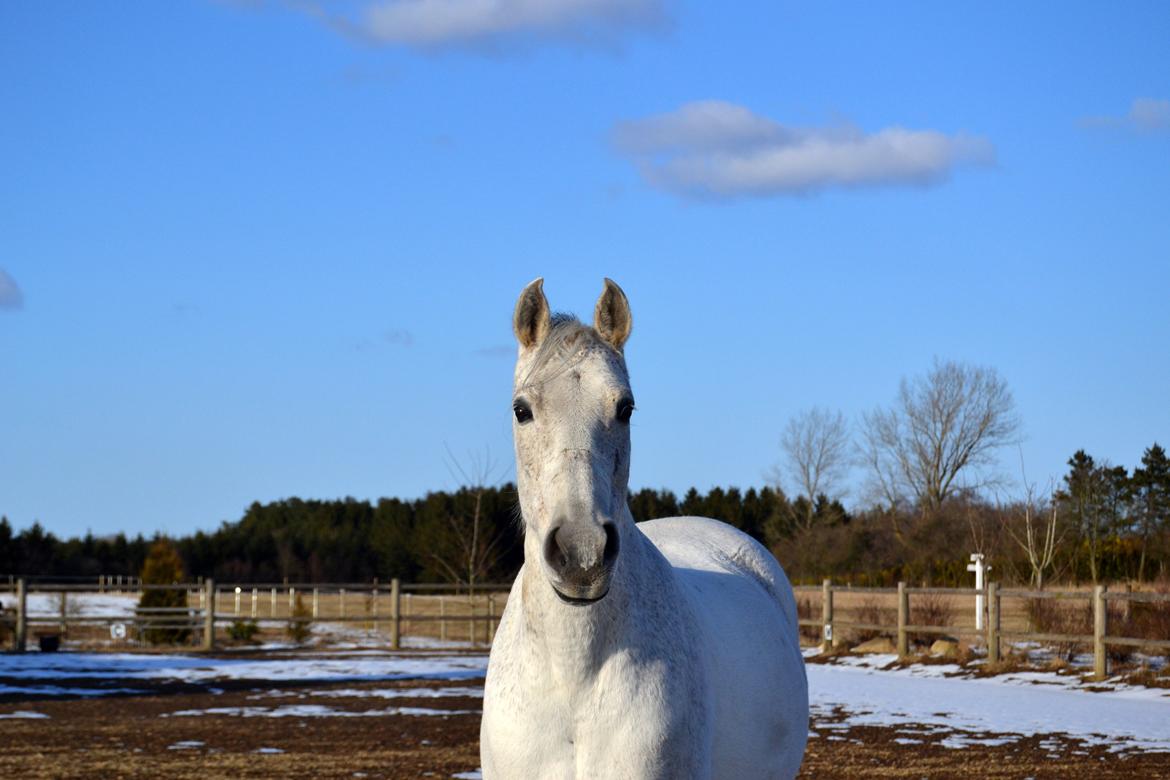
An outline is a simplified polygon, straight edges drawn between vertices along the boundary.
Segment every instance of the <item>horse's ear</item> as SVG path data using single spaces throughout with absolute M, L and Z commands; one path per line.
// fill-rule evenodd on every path
M 526 286 L 520 295 L 515 308 L 513 326 L 516 337 L 522 347 L 526 349 L 539 345 L 548 333 L 550 322 L 550 312 L 547 300 L 542 290 L 543 278 L 538 278 Z
M 620 352 L 632 331 L 632 316 L 627 298 L 621 288 L 609 278 L 604 278 L 605 287 L 595 307 L 594 326 L 601 337 Z

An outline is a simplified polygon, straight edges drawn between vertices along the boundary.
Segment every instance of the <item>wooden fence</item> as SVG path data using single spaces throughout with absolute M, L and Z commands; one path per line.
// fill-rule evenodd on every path
M 394 578 L 389 584 L 369 583 L 217 584 L 214 580 L 172 585 L 148 585 L 100 581 L 97 585 L 30 584 L 23 579 L 14 579 L 8 588 L 0 587 L 0 600 L 6 608 L 0 611 L 0 623 L 6 623 L 11 629 L 11 650 L 25 652 L 32 629 L 40 629 L 40 636 L 62 636 L 70 626 L 124 626 L 128 623 L 140 634 L 153 629 L 180 629 L 198 638 L 198 647 L 213 652 L 222 641 L 223 627 L 245 623 L 288 626 L 317 623 L 363 624 L 377 632 L 388 629 L 387 647 L 401 650 L 404 625 L 415 629 L 432 624 L 437 628 L 436 639 L 447 640 L 452 625 L 465 630 L 468 643 L 491 644 L 511 586 L 498 584 L 481 584 L 470 594 L 466 586 L 401 582 Z M 136 605 L 133 614 L 72 614 L 65 608 L 70 599 L 92 594 L 118 594 L 139 597 L 149 589 L 183 592 L 185 606 L 144 608 Z M 50 594 L 60 599 L 60 612 L 31 614 L 28 605 L 29 593 Z M 412 602 L 428 602 L 421 610 Z
M 1090 591 L 1009 589 L 992 582 L 985 589 L 914 587 L 900 581 L 896 588 L 857 588 L 834 585 L 828 578 L 819 586 L 795 586 L 797 594 L 820 594 L 821 618 L 800 618 L 800 626 L 820 628 L 822 652 L 828 652 L 833 646 L 834 630 L 846 629 L 874 631 L 895 636 L 898 656 L 910 656 L 910 635 L 917 634 L 952 636 L 972 636 L 985 641 L 989 663 L 1000 662 L 1003 642 L 1007 640 L 1083 644 L 1093 648 L 1095 678 L 1104 679 L 1108 674 L 1108 646 L 1122 646 L 1170 650 L 1170 636 L 1148 638 L 1113 635 L 1109 633 L 1108 602 L 1140 602 L 1165 604 L 1170 610 L 1170 594 L 1126 591 L 1111 591 L 1104 585 L 1096 586 Z M 1091 634 L 1047 633 L 1003 627 L 1003 600 L 1012 599 L 1091 599 L 1093 629 Z M 918 625 L 911 623 L 911 598 L 915 595 L 928 595 L 972 598 L 973 614 L 978 604 L 982 608 L 975 626 Z M 853 621 L 839 619 L 834 613 L 834 593 L 868 596 L 896 595 L 896 623 Z

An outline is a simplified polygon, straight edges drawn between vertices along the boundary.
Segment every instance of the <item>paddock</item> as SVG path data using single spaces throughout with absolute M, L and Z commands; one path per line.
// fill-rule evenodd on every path
M 477 777 L 479 714 L 486 657 L 480 653 L 303 650 L 202 655 L 39 653 L 0 657 L 0 774 L 11 777 L 48 778 L 126 777 L 219 778 L 242 777 L 337 778 Z M 1163 729 L 1170 699 L 1153 688 L 1138 696 L 1132 686 L 1093 690 L 1058 676 L 995 682 L 947 677 L 955 670 L 927 664 L 900 667 L 888 655 L 824 661 L 810 654 L 808 667 L 813 703 L 809 745 L 801 777 L 941 777 L 967 773 L 994 778 L 1067 778 L 1158 777 L 1170 773 L 1170 735 Z M 1100 727 L 1065 715 L 1077 711 L 1101 718 Z M 974 692 L 981 693 L 982 708 L 963 703 Z M 1030 721 L 1054 708 L 1043 724 Z
M 486 590 L 473 595 L 399 584 L 398 651 L 393 650 L 392 588 L 370 583 L 316 585 L 272 586 L 240 586 L 214 586 L 215 651 L 202 653 L 200 586 L 189 588 L 188 607 L 193 633 L 188 646 L 155 650 L 135 640 L 137 588 L 48 589 L 34 585 L 27 589 L 28 652 L 0 654 L 0 774 L 11 777 L 336 778 L 475 777 L 479 766 L 478 736 L 487 644 L 506 593 Z M 945 777 L 962 773 L 995 778 L 1170 777 L 1170 672 L 1158 647 L 1132 649 L 1126 661 L 1115 660 L 1105 680 L 1095 680 L 1092 631 L 1070 646 L 1071 663 L 1051 663 L 1060 647 L 1049 647 L 1049 658 L 1007 636 L 1028 627 L 1024 607 L 1005 600 L 1003 658 L 997 674 L 988 674 L 982 636 L 974 628 L 973 593 L 911 593 L 902 630 L 915 635 L 915 603 L 945 598 L 947 628 L 964 635 L 968 659 L 931 655 L 908 638 L 909 653 L 853 654 L 844 647 L 867 631 L 898 640 L 897 593 L 832 586 L 836 647 L 823 652 L 823 588 L 801 588 L 812 716 L 802 777 Z M 296 646 L 286 635 L 295 617 L 298 592 L 311 630 L 306 642 Z M 254 607 L 263 631 L 249 642 L 232 639 L 231 626 L 251 620 Z M 62 651 L 41 653 L 37 634 L 59 631 L 64 621 Z M 1092 590 L 1067 597 L 1078 616 L 1087 610 Z M 110 637 L 111 624 L 130 627 L 121 640 Z M 13 593 L 0 591 L 0 600 L 9 605 Z

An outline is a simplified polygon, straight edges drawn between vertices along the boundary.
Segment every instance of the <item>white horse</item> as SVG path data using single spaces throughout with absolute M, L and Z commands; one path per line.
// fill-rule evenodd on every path
M 525 532 L 525 563 L 516 579 L 491 650 L 481 731 L 481 760 L 485 779 L 641 778 L 792 778 L 800 767 L 808 732 L 807 682 L 799 646 L 795 600 L 784 572 L 765 547 L 727 524 L 705 518 L 679 517 L 634 524 L 627 502 L 631 414 L 635 409 L 622 350 L 633 324 L 625 294 L 609 279 L 596 307 L 593 329 L 564 314 L 551 317 L 539 278 L 523 290 L 514 313 L 514 330 L 519 342 L 513 400 L 517 479 Z

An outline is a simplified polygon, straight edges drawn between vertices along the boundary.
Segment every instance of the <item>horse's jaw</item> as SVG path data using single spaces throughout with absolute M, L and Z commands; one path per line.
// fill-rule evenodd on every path
M 615 565 L 605 597 L 588 603 L 568 602 L 556 592 L 540 565 L 527 561 L 522 572 L 522 604 L 527 637 L 533 644 L 533 649 L 557 678 L 567 683 L 580 684 L 593 677 L 609 657 L 619 648 L 628 631 L 627 627 L 637 610 L 632 598 L 636 590 L 636 562 L 639 544 L 625 545 Z M 630 521 L 629 528 L 635 534 L 639 533 Z

